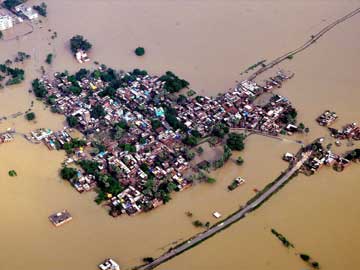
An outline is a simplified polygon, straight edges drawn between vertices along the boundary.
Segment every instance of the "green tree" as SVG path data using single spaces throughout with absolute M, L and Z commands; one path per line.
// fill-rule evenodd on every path
M 216 179 L 211 177 L 207 177 L 206 179 L 206 183 L 208 183 L 212 184 L 216 182 Z
M 142 47 L 137 47 L 134 52 L 136 52 L 134 53 L 138 56 L 143 56 L 145 53 L 145 49 Z
M 198 141 L 198 140 L 195 136 L 189 135 L 187 136 L 182 140 L 184 144 L 191 146 L 196 146 Z
M 77 170 L 73 168 L 65 167 L 63 167 L 60 172 L 60 174 L 63 179 L 70 180 L 74 178 L 77 174 Z
M 299 255 L 302 260 L 306 261 L 306 262 L 310 260 L 310 256 L 306 254 L 301 254 Z
M 164 89 L 171 93 L 174 93 L 179 91 L 184 88 L 189 86 L 189 82 L 183 79 L 181 79 L 173 73 L 171 71 L 167 71 L 165 74 L 160 77 L 160 80 L 165 82 L 164 87 Z
M 52 62 L 53 58 L 53 54 L 49 53 L 46 58 L 45 62 L 50 65 Z
M 102 105 L 98 104 L 94 106 L 90 113 L 93 118 L 97 119 L 105 116 L 106 114 L 106 113 Z
M 36 117 L 34 112 L 30 112 L 26 114 L 25 113 L 25 118 L 29 121 L 36 119 L 34 118 Z
M 228 147 L 232 150 L 235 150 L 240 151 L 244 149 L 244 141 L 245 137 L 243 134 L 231 133 L 228 136 L 227 143 Z
M 194 226 L 197 227 L 203 227 L 204 225 L 201 221 L 197 220 L 196 219 L 193 223 Z
M 73 127 L 77 126 L 78 122 L 78 121 L 77 117 L 71 115 L 66 118 L 66 119 L 69 126 L 69 127 Z
M 35 10 L 42 16 L 45 17 L 47 16 L 47 7 L 46 3 L 43 2 L 39 5 L 34 5 L 33 8 Z
M 244 162 L 243 158 L 240 156 L 239 156 L 236 161 L 236 162 L 238 165 L 242 165 Z
M 319 269 L 320 267 L 319 263 L 315 261 L 310 264 L 316 269 Z
M 39 79 L 35 79 L 32 83 L 32 86 L 35 96 L 39 98 L 44 98 L 47 94 L 48 92 L 44 85 Z
M 81 35 L 76 35 L 70 39 L 70 45 L 71 51 L 75 54 L 78 50 L 82 50 L 86 52 L 92 48 L 92 44 Z
M 5 0 L 4 2 L 3 0 L 3 4 L 7 9 L 11 9 L 14 8 L 14 7 L 19 5 L 25 2 L 25 0 Z
M 99 170 L 98 168 L 99 164 L 97 162 L 90 160 L 81 160 L 79 163 L 79 164 L 84 171 L 88 174 L 90 174 L 95 175 L 98 171 Z
M 17 174 L 15 170 L 10 170 L 8 173 L 8 174 L 10 177 L 14 177 L 18 175 Z
M 229 127 L 222 123 L 218 123 L 213 127 L 212 131 L 212 135 L 220 138 L 224 138 L 224 137 L 229 131 Z

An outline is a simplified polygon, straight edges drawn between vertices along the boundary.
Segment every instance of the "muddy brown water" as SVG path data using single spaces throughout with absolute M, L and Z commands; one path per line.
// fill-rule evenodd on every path
M 240 73 L 253 64 L 263 59 L 271 59 L 297 46 L 328 22 L 359 6 L 359 1 L 192 1 L 142 1 L 48 0 L 49 17 L 36 27 L 34 33 L 14 41 L 0 42 L 0 62 L 12 57 L 18 51 L 24 51 L 32 55 L 32 59 L 21 65 L 27 71 L 27 80 L 21 85 L 0 90 L 0 117 L 27 110 L 34 99 L 28 92 L 30 81 L 37 76 L 42 65 L 50 72 L 65 70 L 72 72 L 82 67 L 91 68 L 92 64 L 83 66 L 76 63 L 69 53 L 66 41 L 75 34 L 82 34 L 92 42 L 94 47 L 90 54 L 91 59 L 125 71 L 139 66 L 156 75 L 171 70 L 188 80 L 199 94 L 214 95 L 231 87 L 241 78 Z M 55 270 L 71 269 L 95 270 L 99 262 L 108 257 L 115 258 L 125 270 L 139 264 L 142 257 L 159 255 L 177 241 L 181 241 L 198 232 L 191 223 L 195 219 L 216 223 L 211 213 L 218 210 L 225 217 L 254 195 L 254 188 L 260 189 L 287 167 L 281 159 L 283 152 L 296 152 L 299 145 L 251 135 L 241 156 L 246 160 L 241 168 L 234 163 L 239 153 L 234 153 L 230 161 L 213 175 L 218 181 L 215 185 L 199 184 L 185 191 L 174 195 L 170 203 L 150 213 L 114 219 L 93 202 L 94 194 L 79 194 L 65 182 L 58 178 L 57 173 L 65 153 L 50 151 L 43 145 L 32 145 L 18 135 L 14 141 L 0 146 L 1 219 L 0 224 L 0 269 Z M 305 265 L 290 251 L 284 248 L 269 231 L 274 227 L 296 245 L 296 251 L 307 252 L 320 262 L 324 269 L 355 269 L 360 262 L 356 252 L 360 247 L 360 236 L 358 230 L 359 215 L 360 167 L 354 165 L 341 174 L 325 169 L 311 178 L 301 176 L 295 179 L 257 211 L 201 245 L 163 265 L 158 269 L 306 269 Z M 335 127 L 360 120 L 359 99 L 359 77 L 356 72 L 360 69 L 359 52 L 360 16 L 355 17 L 338 26 L 315 45 L 279 67 L 292 70 L 297 75 L 276 92 L 288 97 L 299 110 L 299 120 L 310 126 L 311 134 L 296 137 L 306 142 L 316 137 L 327 135 L 326 130 L 317 125 L 314 120 L 324 109 L 334 109 L 340 116 Z M 0 123 L 0 131 L 12 127 L 23 133 L 39 127 L 58 129 L 63 126 L 64 117 L 52 113 L 42 104 L 35 100 L 33 109 L 38 117 L 35 123 L 29 123 L 21 116 Z M 73 220 L 60 228 L 54 228 L 47 219 L 49 214 L 65 208 L 73 214 Z M 225 188 L 236 176 L 242 176 L 247 180 L 246 184 L 230 193 Z M 146 47 L 145 57 L 136 57 L 132 50 L 138 46 Z M 44 61 L 47 53 L 56 54 L 52 66 L 46 66 Z M 14 178 L 7 176 L 10 169 L 16 170 L 18 176 Z M 55 41 L 50 38 L 54 30 L 59 34 Z M 195 215 L 191 219 L 184 214 L 189 210 Z M 339 151 L 349 149 L 345 145 Z

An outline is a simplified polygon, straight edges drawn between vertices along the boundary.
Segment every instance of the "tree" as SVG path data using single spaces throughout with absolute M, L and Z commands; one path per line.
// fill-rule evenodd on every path
M 62 168 L 60 172 L 61 177 L 66 180 L 70 180 L 74 178 L 77 174 L 77 170 L 73 168 L 70 168 L 65 166 L 65 167 Z
M 216 182 L 216 179 L 215 178 L 207 177 L 206 179 L 206 183 L 208 183 L 212 184 Z
M 35 118 L 36 117 L 34 112 L 30 112 L 26 114 L 25 117 L 28 121 L 34 120 Z
M 158 119 L 153 119 L 151 120 L 151 124 L 153 131 L 154 131 L 163 125 L 161 123 Z
M 189 86 L 189 82 L 183 79 L 181 79 L 173 73 L 171 71 L 167 71 L 165 74 L 160 77 L 160 80 L 165 82 L 164 87 L 164 89 L 171 93 L 174 93 L 179 91 L 184 88 Z
M 319 269 L 320 267 L 319 263 L 315 261 L 310 264 L 316 269 Z
M 302 122 L 298 125 L 298 127 L 299 129 L 304 130 L 305 126 Z
M 122 137 L 126 132 L 126 130 L 117 125 L 116 125 L 113 131 L 113 138 L 116 140 L 118 140 L 122 138 Z
M 235 150 L 240 151 L 244 149 L 244 142 L 245 137 L 243 134 L 231 133 L 230 133 L 228 137 L 227 142 L 228 147 L 232 150 Z
M 138 56 L 143 56 L 145 53 L 145 49 L 142 47 L 137 47 L 134 52 L 136 52 L 134 53 Z
M 184 144 L 191 146 L 196 146 L 198 142 L 197 138 L 195 136 L 189 135 L 187 136 L 182 140 Z
M 92 48 L 92 44 L 81 35 L 76 35 L 70 39 L 70 45 L 71 51 L 75 54 L 78 50 L 82 50 L 86 52 Z
M 47 7 L 46 3 L 43 2 L 39 5 L 34 5 L 33 8 L 34 10 L 38 11 L 38 12 L 41 16 L 46 17 L 47 15 Z
M 90 71 L 86 69 L 83 68 L 79 70 L 75 75 L 76 80 L 80 81 L 82 78 L 87 77 L 90 73 Z M 96 71 L 98 71 L 97 69 Z
M 305 261 L 306 261 L 306 262 L 310 260 L 310 256 L 306 254 L 300 254 L 300 258 Z
M 25 2 L 25 0 L 5 0 L 3 3 L 3 4 L 7 9 L 11 9 Z
M 17 176 L 17 174 L 15 170 L 10 170 L 8 173 L 9 176 L 12 177 Z
M 46 58 L 45 62 L 50 65 L 52 63 L 53 55 L 54 54 L 49 53 Z
M 78 120 L 77 117 L 71 115 L 66 118 L 66 119 L 69 126 L 70 127 L 74 127 L 78 124 Z
M 310 130 L 307 126 L 304 130 L 307 135 L 310 131 Z
M 220 138 L 224 138 L 225 134 L 227 134 L 229 131 L 229 127 L 222 123 L 219 123 L 215 125 L 212 130 L 212 135 Z
M 0 38 L 1 40 L 3 36 L 3 32 L 1 31 L 0 31 Z
M 152 257 L 144 257 L 143 260 L 145 263 L 152 263 L 154 260 L 154 258 Z
M 204 225 L 201 221 L 197 220 L 196 219 L 193 223 L 194 226 L 197 227 L 203 227 Z
M 84 171 L 88 174 L 96 175 L 94 174 L 99 171 L 98 166 L 99 164 L 97 162 L 89 160 L 81 160 L 79 163 L 79 164 Z
M 236 161 L 236 162 L 238 165 L 242 165 L 244 162 L 243 158 L 240 156 L 239 156 Z
M 204 151 L 204 150 L 200 145 L 196 150 L 199 155 L 201 155 Z
M 100 118 L 106 115 L 106 113 L 102 105 L 98 104 L 96 105 L 95 105 L 91 111 L 91 117 L 95 118 L 96 119 Z
M 35 79 L 32 83 L 33 90 L 36 97 L 40 98 L 44 98 L 46 96 L 48 92 L 43 83 L 38 80 L 40 79 Z
M 224 147 L 223 157 L 224 161 L 226 161 L 231 157 L 232 153 L 232 152 L 229 146 L 225 144 Z

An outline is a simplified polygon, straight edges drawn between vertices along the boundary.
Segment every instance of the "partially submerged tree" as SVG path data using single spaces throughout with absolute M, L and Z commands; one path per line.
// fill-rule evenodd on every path
M 71 51 L 75 54 L 78 50 L 82 50 L 86 52 L 92 48 L 92 44 L 81 35 L 76 35 L 70 39 L 70 45 Z

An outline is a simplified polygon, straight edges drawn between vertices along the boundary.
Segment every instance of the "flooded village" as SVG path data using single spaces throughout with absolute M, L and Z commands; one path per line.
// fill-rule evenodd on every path
M 359 120 L 356 106 L 358 81 L 349 70 L 357 70 L 358 64 L 352 60 L 356 54 L 357 18 L 342 25 L 304 53 L 278 66 L 283 70 L 290 70 L 297 74 L 279 89 L 277 67 L 256 79 L 256 90 L 245 80 L 252 73 L 238 74 L 243 70 L 262 59 L 270 59 L 293 47 L 323 25 L 356 7 L 356 3 L 302 2 L 227 1 L 223 3 L 195 1 L 150 2 L 106 1 L 58 1 L 48 0 L 49 17 L 25 21 L 3 32 L 5 40 L 0 40 L 0 62 L 4 63 L 18 52 L 26 52 L 32 58 L 12 65 L 26 71 L 25 79 L 18 85 L 6 85 L 0 92 L 0 122 L 1 140 L 0 148 L 3 222 L 0 226 L 4 252 L 0 256 L 0 268 L 39 269 L 94 269 L 131 268 L 142 263 L 143 258 L 155 257 L 207 228 L 193 226 L 195 220 L 213 225 L 237 210 L 286 169 L 287 163 L 280 160 L 284 153 L 296 153 L 301 145 L 307 145 L 316 138 L 323 137 L 322 152 L 313 155 L 301 170 L 310 177 L 299 175 L 261 207 L 246 218 L 187 252 L 158 267 L 162 269 L 232 269 L 236 267 L 272 270 L 308 267 L 275 242 L 269 228 L 275 228 L 293 241 L 297 247 L 318 259 L 323 269 L 351 268 L 359 262 L 353 251 L 360 247 L 356 230 L 358 219 L 357 198 L 359 166 L 355 163 Z M 154 91 L 160 93 L 159 101 L 142 91 L 140 97 L 134 94 L 142 83 L 142 76 L 160 80 L 161 76 L 140 75 L 132 82 L 121 87 L 124 92 L 110 90 L 107 96 L 98 96 L 107 86 L 107 82 L 97 85 L 91 74 L 106 71 L 92 60 L 132 72 L 120 72 L 119 78 L 145 69 L 150 74 L 165 74 L 166 69 L 189 81 L 196 94 L 188 96 L 188 88 L 162 98 L 163 85 Z M 154 183 L 171 182 L 177 184 L 178 169 L 174 155 L 181 155 L 188 166 L 180 175 L 191 187 L 179 193 L 170 192 L 171 202 L 145 214 L 144 199 L 161 204 L 165 194 L 146 194 L 146 185 L 152 177 Z M 224 154 L 227 134 L 221 138 L 211 133 L 215 126 L 221 135 L 229 126 L 229 133 L 247 134 L 244 151 L 231 150 L 232 155 L 222 167 L 212 170 L 215 161 Z M 69 51 L 68 40 L 76 34 L 83 34 L 95 45 L 88 54 L 90 61 L 79 64 Z M 98 178 L 100 173 L 112 177 L 124 174 L 127 166 L 133 182 L 122 182 L 118 190 L 107 190 L 101 195 Z M 80 68 L 88 69 L 86 77 L 96 88 L 78 79 L 83 87 L 80 94 L 66 92 L 74 81 L 64 76 L 52 76 L 56 71 L 68 70 L 67 76 L 75 75 Z M 204 171 L 206 177 L 217 179 L 216 184 L 198 183 L 199 161 L 209 160 L 210 171 Z M 36 100 L 31 84 L 36 77 L 45 85 L 48 93 L 42 101 Z M 73 220 L 56 229 L 48 218 L 66 211 Z M 321 127 L 315 119 L 326 110 L 336 113 L 336 120 Z M 184 130 L 173 129 L 166 120 L 169 106 L 173 109 Z M 68 184 L 57 175 L 62 166 L 76 170 Z M 91 113 L 98 103 L 102 106 L 106 114 L 97 119 Z M 88 173 L 80 164 L 96 161 L 95 173 Z M 132 208 L 139 207 L 141 214 L 132 218 L 131 203 L 138 196 L 142 197 Z M 146 55 L 137 58 L 132 51 L 139 46 L 145 46 Z M 176 144 L 168 146 L 160 135 L 171 135 Z M 28 110 L 37 114 L 34 121 L 25 120 Z M 163 156 L 169 167 L 161 160 L 148 160 L 151 155 Z M 237 179 L 240 185 L 229 193 L 228 186 Z M 286 115 L 292 108 L 296 108 L 296 121 Z M 99 31 L 98 23 L 107 21 L 107 31 Z M 41 5 L 41 1 L 28 0 L 26 7 Z M 113 146 L 114 135 L 121 136 L 124 141 Z M 54 55 L 52 65 L 44 62 L 48 54 Z M 77 19 L 79 9 L 85 11 L 82 20 Z M 135 19 L 143 26 L 134 28 L 131 22 Z M 118 108 L 117 99 L 130 105 Z M 239 167 L 236 161 L 240 154 L 244 163 Z M 123 216 L 115 219 L 108 216 L 108 212 Z M 7 176 L 10 170 L 16 171 L 17 177 Z M 31 34 L 21 36 L 31 28 L 28 23 L 34 27 Z M 264 33 L 272 39 L 264 45 Z M 140 170 L 148 176 L 146 180 L 141 179 Z M 307 22 L 299 21 L 298 16 L 306 16 Z M 139 104 L 144 104 L 142 110 L 132 109 Z M 94 203 L 94 199 L 103 199 L 100 206 Z M 212 213 L 220 213 L 222 217 L 217 220 Z M 87 102 L 85 98 L 87 93 L 94 93 Z M 112 205 L 112 201 L 119 201 L 125 205 Z M 127 125 L 118 120 L 126 116 Z M 151 129 L 144 132 L 144 122 Z M 199 147 L 204 148 L 204 153 L 197 152 Z M 154 151 L 161 144 L 160 153 Z M 288 78 L 292 73 L 282 72 Z M 42 78 L 43 69 L 48 75 Z M 255 261 L 253 254 L 260 254 Z M 182 187 L 170 185 L 176 190 Z M 23 229 L 25 218 L 27 231 Z M 59 36 L 53 39 L 54 31 Z
M 112 68 L 100 67 L 92 72 L 82 69 L 73 75 L 57 72 L 52 79 L 44 77 L 33 82 L 33 93 L 51 105 L 51 111 L 66 115 L 69 128 L 76 128 L 86 136 L 84 140 L 73 138 L 65 130 L 54 133 L 44 128 L 32 133 L 32 138 L 45 143 L 49 149 L 65 149 L 69 156 L 61 173 L 62 177 L 70 181 L 77 191 L 81 192 L 96 189 L 98 193 L 97 202 L 107 201 L 111 215 L 116 216 L 125 213 L 130 215 L 149 210 L 169 201 L 171 192 L 183 190 L 192 184 L 193 179 L 189 177 L 190 163 L 194 155 L 191 150 L 199 141 L 213 137 L 221 139 L 228 132 L 230 128 L 252 130 L 275 136 L 281 133 L 300 131 L 296 124 L 296 111 L 285 97 L 275 95 L 262 107 L 253 104 L 254 100 L 264 92 L 269 92 L 274 87 L 281 87 L 282 83 L 292 77 L 292 73 L 279 72 L 262 86 L 250 81 L 243 81 L 235 88 L 215 98 L 200 96 L 189 98 L 183 95 L 175 96 L 170 93 L 180 91 L 186 83 L 170 72 L 160 77 L 148 75 L 146 71 L 136 70 L 130 73 L 118 74 Z M 74 163 L 80 166 L 81 170 L 66 166 Z M 97 149 L 96 153 L 86 151 L 88 146 Z M 184 83 L 176 87 L 176 82 Z M 113 88 L 117 83 L 118 89 Z

